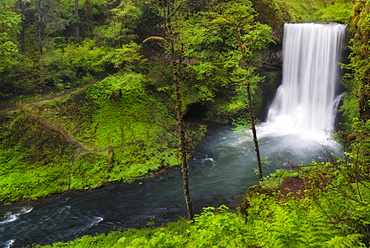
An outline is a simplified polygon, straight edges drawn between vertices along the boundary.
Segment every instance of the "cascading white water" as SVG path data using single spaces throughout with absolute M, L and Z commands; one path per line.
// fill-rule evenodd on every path
M 341 24 L 328 24 L 300 23 L 298 24 L 285 24 L 284 29 L 283 56 L 283 81 L 268 112 L 267 125 L 274 125 L 288 131 L 309 133 L 321 133 L 334 129 L 335 113 L 334 109 L 339 77 L 339 64 L 346 26 Z

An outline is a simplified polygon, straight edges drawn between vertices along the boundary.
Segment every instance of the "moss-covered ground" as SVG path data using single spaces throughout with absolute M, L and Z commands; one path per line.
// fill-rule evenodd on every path
M 0 175 L 0 202 L 5 203 L 23 199 L 34 199 L 68 190 L 93 188 L 101 185 L 106 182 L 119 181 L 128 182 L 144 176 L 150 176 L 150 172 L 155 171 L 160 168 L 178 165 L 177 132 L 177 124 L 170 109 L 157 100 L 155 96 L 145 91 L 143 84 L 144 79 L 140 74 L 130 73 L 122 73 L 108 78 L 95 84 L 76 91 L 69 95 L 51 100 L 22 105 L 19 110 L 0 112 L 0 162 L 1 166 Z M 203 125 L 189 123 L 188 134 L 190 147 L 200 140 L 207 128 Z

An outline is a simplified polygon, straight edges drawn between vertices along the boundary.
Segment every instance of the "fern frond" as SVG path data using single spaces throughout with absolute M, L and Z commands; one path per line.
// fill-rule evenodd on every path
M 342 236 L 336 236 L 334 237 L 330 240 L 324 243 L 327 247 L 341 247 L 345 248 L 348 247 L 352 248 L 357 247 L 366 247 L 365 244 L 362 243 L 360 239 L 363 237 L 364 237 L 364 235 L 358 234 L 350 234 L 352 235 Z

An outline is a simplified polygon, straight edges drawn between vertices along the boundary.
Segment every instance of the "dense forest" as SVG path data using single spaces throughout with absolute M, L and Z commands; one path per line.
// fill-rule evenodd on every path
M 336 22 L 348 24 L 345 71 L 342 83 L 346 91 L 340 111 L 343 123 L 336 136 L 346 152 L 343 158 L 331 157 L 326 163 L 315 162 L 296 171 L 279 170 L 273 175 L 263 177 L 260 183 L 248 191 L 237 211 L 231 211 L 225 206 L 205 209 L 204 213 L 156 228 L 137 230 L 118 231 L 93 237 L 84 237 L 66 244 L 58 243 L 52 247 L 345 247 L 370 247 L 370 170 L 369 166 L 370 96 L 370 33 L 370 2 L 365 0 L 242 0 L 232 1 L 210 0 L 0 0 L 0 203 L 5 204 L 21 200 L 32 200 L 71 190 L 92 189 L 110 182 L 131 182 L 136 179 L 151 176 L 169 167 L 182 166 L 186 191 L 187 158 L 206 133 L 208 122 L 249 126 L 253 126 L 264 118 L 266 105 L 279 85 L 281 76 L 283 24 L 289 22 Z M 283 197 L 277 190 L 284 178 L 299 177 L 308 185 L 298 197 Z

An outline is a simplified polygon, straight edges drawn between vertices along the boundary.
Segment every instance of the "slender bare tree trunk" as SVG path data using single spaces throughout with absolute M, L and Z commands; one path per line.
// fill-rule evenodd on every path
M 172 64 L 173 68 L 173 77 L 174 87 L 176 98 L 176 110 L 178 125 L 179 136 L 180 140 L 179 155 L 181 159 L 181 163 L 183 182 L 183 190 L 187 208 L 188 216 L 189 219 L 193 219 L 194 216 L 192 202 L 190 195 L 189 188 L 189 174 L 188 170 L 187 151 L 185 132 L 185 126 L 183 118 L 182 108 L 182 104 L 180 86 L 180 82 L 179 78 L 177 74 L 179 65 L 173 58 Z
M 164 11 L 165 15 L 165 30 L 169 40 L 169 44 L 171 53 L 171 58 L 173 73 L 173 78 L 174 88 L 176 99 L 176 112 L 178 124 L 179 138 L 180 140 L 179 155 L 181 159 L 181 163 L 183 182 L 183 191 L 187 208 L 188 218 L 193 220 L 194 216 L 192 202 L 190 195 L 189 186 L 189 176 L 187 156 L 187 147 L 185 133 L 185 124 L 183 119 L 182 104 L 182 100 L 180 86 L 180 79 L 178 73 L 180 69 L 182 60 L 182 46 L 179 51 L 176 51 L 175 46 L 172 27 L 170 18 L 176 13 L 181 4 L 175 5 L 172 11 L 170 7 L 172 5 L 167 2 L 167 10 Z
M 23 19 L 21 22 L 20 40 L 20 49 L 21 53 L 24 53 L 25 51 L 25 24 Z M 24 5 L 23 0 L 18 0 L 18 8 L 19 12 L 23 17 L 24 13 Z
M 41 0 L 39 0 L 38 3 L 38 29 L 39 47 L 39 64 L 41 69 L 43 65 L 42 61 L 43 59 L 43 47 L 42 30 L 42 25 L 41 8 Z
M 179 71 L 181 66 L 182 60 L 182 56 L 181 56 L 183 52 L 182 47 L 179 42 L 176 38 L 173 31 L 171 24 L 171 18 L 174 16 L 181 5 L 181 2 L 170 3 L 172 1 L 162 1 L 162 6 L 158 6 L 151 0 L 152 6 L 156 8 L 162 15 L 164 19 L 164 29 L 166 34 L 166 38 L 158 37 L 151 37 L 145 40 L 144 42 L 150 39 L 160 40 L 164 41 L 166 46 L 169 48 L 170 52 L 172 69 L 173 73 L 173 80 L 175 97 L 176 103 L 175 109 L 178 127 L 179 137 L 179 155 L 181 160 L 181 164 L 183 180 L 183 190 L 187 208 L 188 218 L 192 220 L 194 216 L 192 202 L 190 195 L 189 188 L 189 176 L 187 156 L 187 148 L 185 132 L 185 124 L 183 119 L 182 104 L 182 100 L 180 86 L 181 80 L 179 76 Z M 175 45 L 180 45 L 176 49 Z
M 260 154 L 259 145 L 258 141 L 256 128 L 255 119 L 253 108 L 252 98 L 251 93 L 251 86 L 249 82 L 248 82 L 246 87 L 247 93 L 248 106 L 249 110 L 249 115 L 251 124 L 251 128 L 253 136 L 253 141 L 256 154 L 257 164 L 259 177 L 262 182 L 263 179 L 262 166 L 262 162 Z
M 187 148 L 185 132 L 185 124 L 183 119 L 182 104 L 182 100 L 180 86 L 180 79 L 178 73 L 180 69 L 181 65 L 182 57 L 182 53 L 181 49 L 178 56 L 176 52 L 175 47 L 172 35 L 173 35 L 173 32 L 170 20 L 166 19 L 166 32 L 169 38 L 169 43 L 171 54 L 171 60 L 173 72 L 173 78 L 174 88 L 176 99 L 176 112 L 178 125 L 179 137 L 180 140 L 179 155 L 181 159 L 181 163 L 183 182 L 183 191 L 187 208 L 188 218 L 192 220 L 194 216 L 192 202 L 190 195 L 189 186 L 189 176 L 187 156 Z
M 77 20 L 76 21 L 75 31 L 76 39 L 78 40 L 80 37 L 80 29 L 79 14 L 79 4 L 78 0 L 75 0 L 75 15 Z
M 256 155 L 257 164 L 258 172 L 260 180 L 261 181 L 263 180 L 262 163 L 260 153 L 258 140 L 256 128 L 255 118 L 253 108 L 253 104 L 251 90 L 251 83 L 248 81 L 246 84 L 247 97 L 248 105 L 249 116 L 251 124 L 252 136 L 255 151 Z M 239 32 L 237 35 L 238 44 L 242 57 L 241 65 L 244 70 L 248 70 L 248 63 L 246 55 L 246 48 L 242 41 L 241 37 Z

